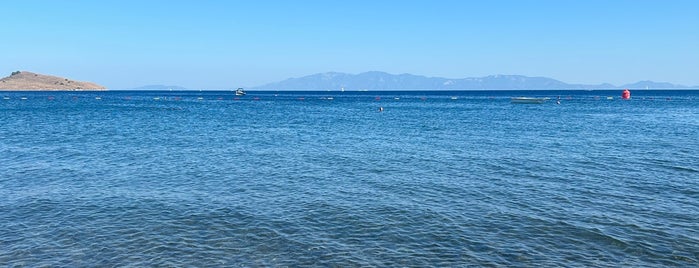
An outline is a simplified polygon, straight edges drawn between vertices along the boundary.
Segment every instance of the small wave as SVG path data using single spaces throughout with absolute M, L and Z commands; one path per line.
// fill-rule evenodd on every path
M 680 166 L 671 166 L 670 168 L 677 171 L 688 172 L 695 173 L 699 173 L 699 170 L 693 168 Z

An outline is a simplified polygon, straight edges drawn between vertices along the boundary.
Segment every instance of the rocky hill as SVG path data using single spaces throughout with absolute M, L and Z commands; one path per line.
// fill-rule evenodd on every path
M 89 90 L 105 90 L 105 87 L 94 83 L 89 82 L 77 81 L 65 78 L 54 76 L 40 74 L 24 71 L 13 72 L 10 76 L 0 79 L 0 90 L 66 90 L 70 91 Z

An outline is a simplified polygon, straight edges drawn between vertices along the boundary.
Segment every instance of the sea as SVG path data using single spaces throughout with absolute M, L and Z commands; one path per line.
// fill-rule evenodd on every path
M 74 92 L 0 92 L 0 267 L 699 267 L 699 90 L 631 90 L 631 100 L 621 100 L 621 90 L 564 91 L 250 91 L 242 97 L 231 91 L 114 91 Z M 512 96 L 550 98 L 542 104 L 513 104 Z

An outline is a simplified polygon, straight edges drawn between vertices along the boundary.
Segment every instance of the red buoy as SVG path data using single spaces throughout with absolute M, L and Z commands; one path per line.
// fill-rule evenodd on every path
M 626 100 L 630 99 L 630 91 L 628 89 L 624 89 L 624 91 L 622 93 L 621 98 Z

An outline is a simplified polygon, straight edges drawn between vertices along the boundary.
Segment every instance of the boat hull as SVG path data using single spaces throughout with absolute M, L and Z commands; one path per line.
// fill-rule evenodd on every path
M 550 98 L 543 98 L 523 97 L 513 97 L 515 98 L 511 98 L 511 103 L 518 104 L 541 104 Z

